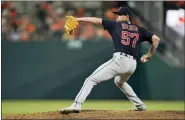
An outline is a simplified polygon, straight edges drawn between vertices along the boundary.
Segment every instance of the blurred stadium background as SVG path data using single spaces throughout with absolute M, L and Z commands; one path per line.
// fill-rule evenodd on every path
M 82 86 L 85 79 L 101 64 L 111 58 L 112 52 L 112 48 L 111 39 L 108 33 L 99 26 L 83 23 L 79 25 L 73 36 L 68 36 L 64 33 L 63 26 L 65 22 L 65 16 L 69 15 L 73 15 L 77 17 L 90 16 L 102 17 L 110 19 L 116 19 L 112 11 L 124 5 L 130 7 L 134 15 L 133 22 L 139 26 L 143 26 L 161 37 L 161 42 L 154 56 L 148 63 L 144 64 L 138 63 L 137 70 L 128 82 L 133 88 L 139 97 L 145 101 L 150 110 L 162 109 L 177 109 L 184 110 L 184 37 L 184 11 L 185 5 L 184 1 L 158 1 L 146 2 L 138 1 L 124 2 L 98 1 L 94 2 L 50 1 L 44 1 L 40 2 L 36 1 L 1 1 L 1 50 L 2 71 L 1 75 L 2 89 L 2 114 L 33 112 L 38 112 L 52 110 L 57 110 L 61 107 L 65 107 L 70 105 Z M 85 108 L 118 109 L 124 109 L 131 105 L 125 96 L 114 84 L 113 80 L 95 86 L 86 103 Z M 141 55 L 147 52 L 150 44 L 144 43 L 141 47 Z M 99 101 L 97 100 L 107 100 L 105 101 Z

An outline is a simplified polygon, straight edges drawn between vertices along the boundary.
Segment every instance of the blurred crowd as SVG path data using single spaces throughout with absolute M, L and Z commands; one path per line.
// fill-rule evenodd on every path
M 80 8 L 74 9 L 71 8 L 69 3 L 65 2 L 66 4 L 62 6 L 54 9 L 52 5 L 54 1 L 47 1 L 37 2 L 36 4 L 32 4 L 32 11 L 25 14 L 20 12 L 17 8 L 17 4 L 15 2 L 7 1 L 2 1 L 1 7 L 2 11 L 2 24 L 1 22 L 2 28 L 2 32 L 8 40 L 15 41 L 32 41 L 30 40 L 40 41 L 48 39 L 53 40 L 83 40 L 100 39 L 104 38 L 109 39 L 111 39 L 110 35 L 105 31 L 101 28 L 103 27 L 96 26 L 90 23 L 81 23 L 75 30 L 75 34 L 71 36 L 66 35 L 64 29 L 63 29 L 65 22 L 65 16 L 67 16 L 72 15 L 76 17 L 90 16 L 97 15 L 92 13 L 96 11 L 97 10 L 91 9 L 93 10 L 88 10 L 84 8 Z M 103 17 L 114 20 L 116 16 L 111 12 L 119 7 L 114 5 L 108 9 L 103 10 L 103 13 L 98 17 Z M 139 19 L 134 19 L 134 22 L 139 25 L 140 23 Z

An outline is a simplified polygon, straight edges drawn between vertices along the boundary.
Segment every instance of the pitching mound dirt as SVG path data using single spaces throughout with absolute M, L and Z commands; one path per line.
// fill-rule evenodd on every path
M 84 110 L 80 112 L 82 113 L 71 113 L 67 115 L 60 114 L 59 112 L 48 112 L 29 114 L 11 115 L 7 115 L 1 117 L 4 119 L 175 119 L 173 120 L 180 119 L 185 119 L 185 112 L 183 111 L 141 111 L 130 111 L 112 110 Z

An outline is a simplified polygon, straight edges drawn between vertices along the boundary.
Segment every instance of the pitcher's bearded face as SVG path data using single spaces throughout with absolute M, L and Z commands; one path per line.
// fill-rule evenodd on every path
M 129 21 L 129 16 L 127 15 L 117 15 L 116 18 L 117 23 L 118 22 L 125 21 Z

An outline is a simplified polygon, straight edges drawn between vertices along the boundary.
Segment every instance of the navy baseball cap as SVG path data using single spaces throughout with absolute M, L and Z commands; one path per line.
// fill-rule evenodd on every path
M 113 13 L 119 15 L 129 15 L 131 17 L 132 16 L 132 12 L 131 11 L 128 7 L 123 6 L 119 8 L 118 11 L 114 11 Z

